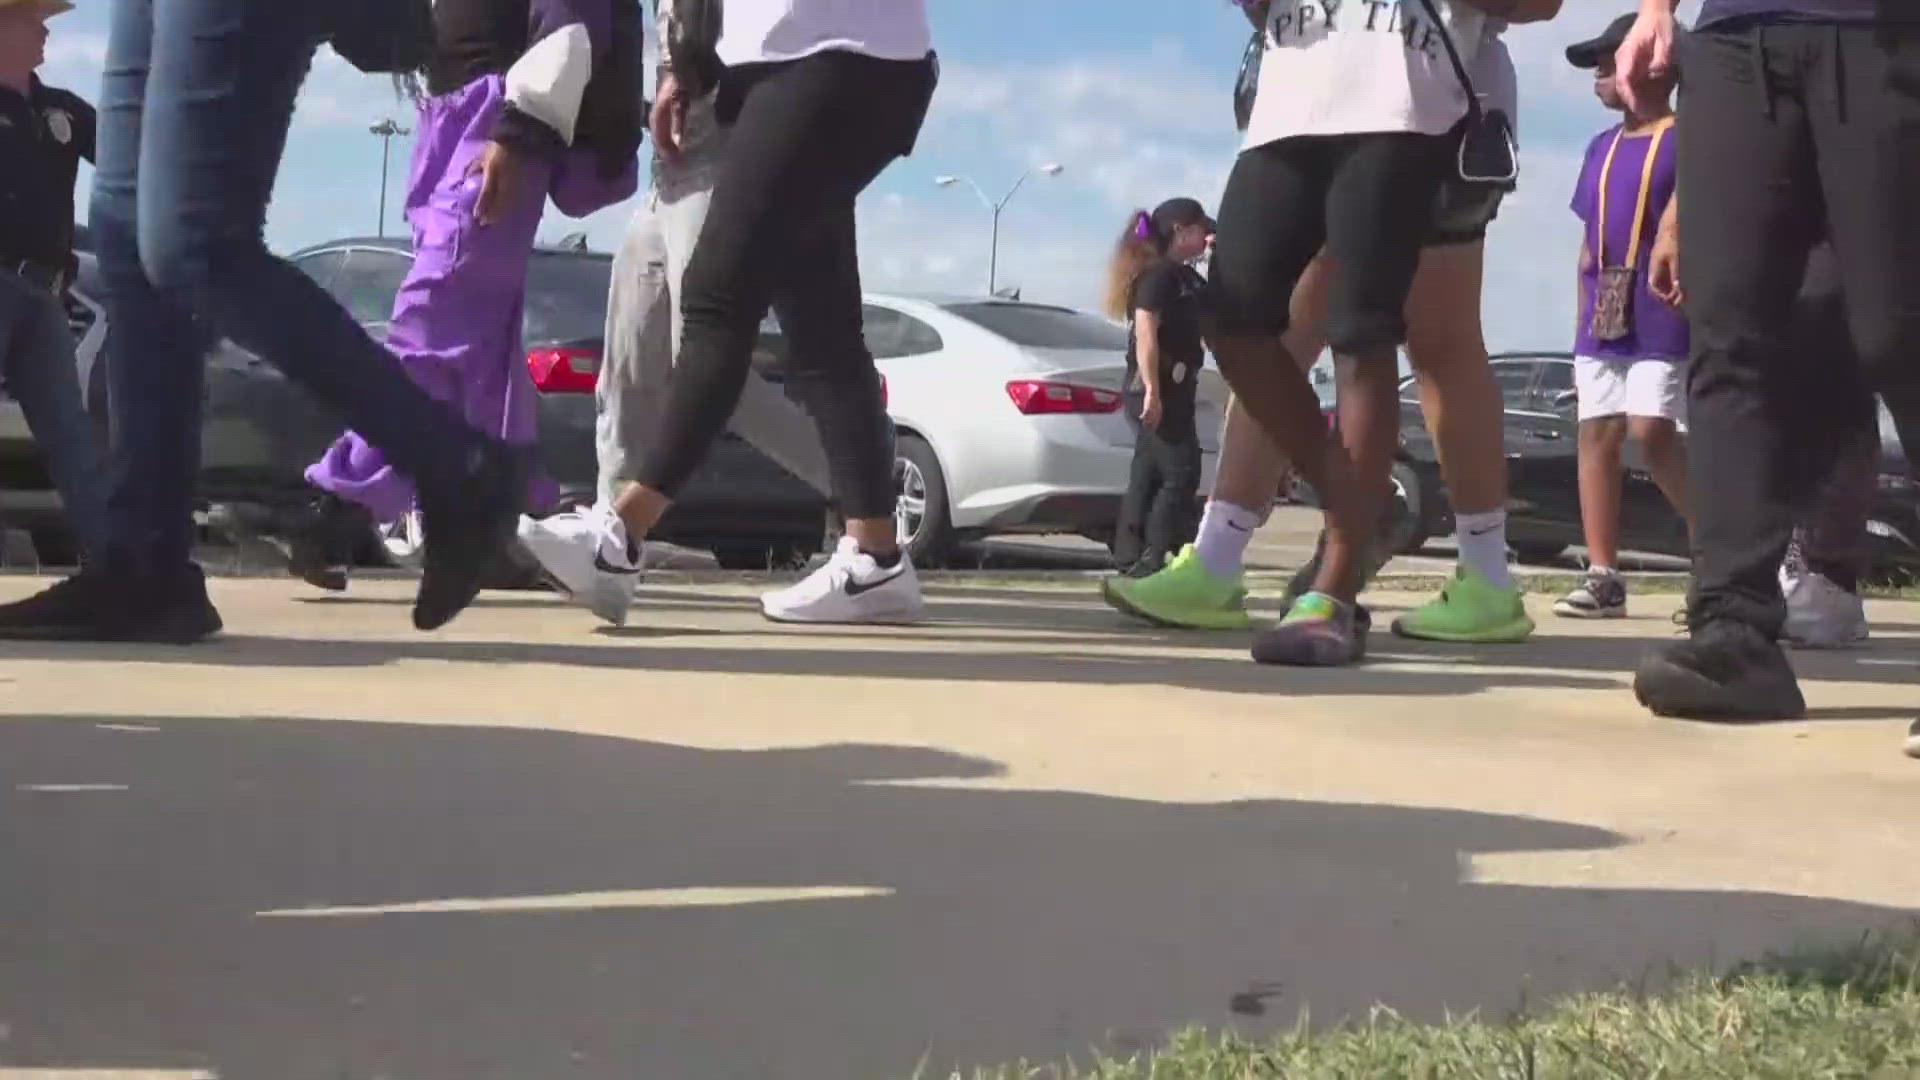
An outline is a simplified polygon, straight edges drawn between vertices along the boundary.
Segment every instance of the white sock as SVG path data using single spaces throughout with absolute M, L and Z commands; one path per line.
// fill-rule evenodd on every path
M 1507 516 L 1504 509 L 1481 513 L 1456 515 L 1456 539 L 1461 564 L 1500 588 L 1512 588 L 1513 582 L 1509 569 L 1506 528 Z
M 628 568 L 639 568 L 643 557 L 642 545 L 632 542 L 623 521 L 609 504 L 595 507 L 595 513 L 600 519 L 599 553 L 609 562 L 617 566 Z
M 1203 567 L 1216 576 L 1230 578 L 1239 576 L 1244 570 L 1245 553 L 1255 532 L 1263 522 L 1262 514 L 1224 501 L 1211 499 L 1206 503 L 1195 544 L 1196 554 Z

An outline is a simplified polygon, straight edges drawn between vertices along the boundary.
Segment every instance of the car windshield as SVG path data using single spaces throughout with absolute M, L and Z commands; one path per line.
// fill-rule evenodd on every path
M 1017 345 L 1031 348 L 1124 351 L 1129 344 L 1126 328 L 1095 315 L 1062 307 L 1006 302 L 973 302 L 947 305 L 945 310 Z
M 605 255 L 537 252 L 530 266 L 524 317 L 524 340 L 530 345 L 599 339 L 603 336 L 611 262 Z

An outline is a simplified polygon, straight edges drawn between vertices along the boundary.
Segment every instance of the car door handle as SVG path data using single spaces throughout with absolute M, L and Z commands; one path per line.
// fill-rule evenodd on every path
M 1559 440 L 1563 438 L 1563 434 L 1557 430 L 1547 429 L 1534 429 L 1529 433 L 1535 437 L 1544 440 Z

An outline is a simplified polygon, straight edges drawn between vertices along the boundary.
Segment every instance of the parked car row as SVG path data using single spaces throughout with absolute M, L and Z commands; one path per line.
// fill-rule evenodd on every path
M 1128 476 L 1134 429 L 1121 410 L 1127 331 L 1106 319 L 1068 308 L 1008 299 L 873 294 L 864 301 L 865 335 L 883 376 L 896 429 L 897 513 L 901 534 L 917 561 L 936 566 L 960 543 L 1004 533 L 1070 533 L 1110 542 Z M 302 473 L 340 431 L 341 423 L 268 363 L 223 339 L 209 348 L 202 444 L 202 499 L 273 516 L 308 499 Z M 563 492 L 557 509 L 593 500 L 595 493 L 594 417 L 611 258 L 567 246 L 535 251 L 529 275 L 524 331 L 525 358 L 540 395 L 540 461 Z M 669 543 L 710 550 L 726 568 L 794 565 L 818 552 L 833 526 L 826 499 L 730 432 L 724 436 L 656 533 Z M 399 239 L 351 238 L 302 249 L 290 259 L 378 336 L 409 264 L 408 244 Z M 0 517 L 30 530 L 45 562 L 65 561 L 73 553 L 46 472 L 13 402 L 0 399 Z M 100 357 L 109 329 L 94 258 L 82 251 L 71 306 L 86 404 L 105 432 L 108 392 Z M 1228 394 L 1218 374 L 1202 376 L 1200 407 L 1208 479 L 1216 459 L 1215 436 Z M 763 375 L 781 382 L 787 353 L 777 319 L 766 319 L 754 362 Z M 408 518 L 389 528 L 367 555 L 405 560 L 418 549 L 419 521 Z
M 1503 398 L 1503 432 L 1510 478 L 1508 537 L 1517 556 L 1525 562 L 1548 563 L 1583 542 L 1578 484 L 1578 424 L 1572 355 L 1564 353 L 1504 353 L 1493 358 L 1493 370 Z M 1452 509 L 1441 477 L 1437 448 L 1425 424 L 1412 378 L 1400 384 L 1402 423 L 1394 470 L 1395 508 L 1393 550 L 1414 552 L 1435 537 L 1453 533 Z M 1868 517 L 1878 573 L 1907 575 L 1920 566 L 1920 490 L 1907 476 L 1907 463 L 1890 416 L 1882 404 L 1879 409 L 1882 450 L 1878 491 Z M 1686 523 L 1655 485 L 1636 446 L 1628 444 L 1622 502 L 1621 543 L 1623 548 L 1684 558 L 1690 554 Z

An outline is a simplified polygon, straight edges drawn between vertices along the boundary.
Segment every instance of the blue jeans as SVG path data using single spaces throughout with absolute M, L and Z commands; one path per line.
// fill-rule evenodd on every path
M 0 270 L 0 382 L 15 400 L 46 460 L 49 475 L 61 500 L 69 527 L 77 537 L 83 557 L 90 562 L 103 555 L 106 530 L 105 490 L 96 431 L 84 408 L 76 366 L 75 345 L 67 316 L 55 295 L 10 272 Z
M 111 551 L 147 572 L 169 573 L 190 559 L 200 449 L 204 351 L 217 332 L 279 367 L 410 474 L 425 482 L 459 474 L 478 435 L 409 379 L 395 359 L 316 283 L 266 249 L 261 232 L 298 92 L 336 5 L 234 0 L 114 0 L 99 113 L 98 160 L 90 222 L 106 292 L 110 326 L 106 358 L 112 442 L 108 514 Z

